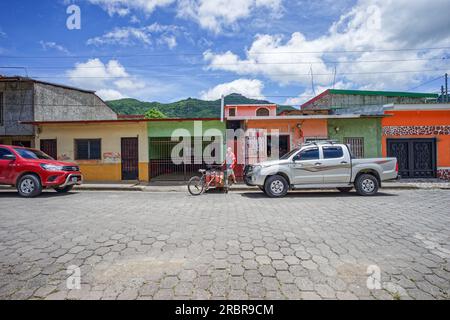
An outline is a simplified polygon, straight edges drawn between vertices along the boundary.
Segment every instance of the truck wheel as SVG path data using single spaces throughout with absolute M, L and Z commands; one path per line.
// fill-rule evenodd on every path
M 379 185 L 378 181 L 376 177 L 370 174 L 361 174 L 357 179 L 355 182 L 355 188 L 358 194 L 364 196 L 371 196 L 375 195 L 378 191 L 379 187 Z
M 266 181 L 264 187 L 266 195 L 273 198 L 278 197 L 283 197 L 287 194 L 289 187 L 288 183 L 285 178 L 279 175 L 273 175 L 275 176 L 270 176 Z
M 341 187 L 336 189 L 343 193 L 347 193 L 351 191 L 353 188 L 354 187 Z
M 71 186 L 68 186 L 61 188 L 58 187 L 54 188 L 56 192 L 61 193 L 65 193 L 69 192 L 73 189 L 73 185 L 69 185 Z
M 20 178 L 20 179 L 17 184 L 17 189 L 20 196 L 30 198 L 35 197 L 41 194 L 42 192 L 42 186 L 40 181 L 39 178 L 34 175 L 31 174 L 27 174 Z

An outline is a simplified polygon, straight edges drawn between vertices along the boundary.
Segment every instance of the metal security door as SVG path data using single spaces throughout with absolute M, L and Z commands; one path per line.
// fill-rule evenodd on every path
M 387 152 L 389 157 L 397 157 L 399 168 L 399 173 L 402 178 L 431 178 L 436 177 L 436 139 L 425 139 L 387 139 Z
M 138 180 L 139 176 L 139 161 L 138 142 L 138 138 L 121 138 L 121 160 L 122 176 L 122 180 Z

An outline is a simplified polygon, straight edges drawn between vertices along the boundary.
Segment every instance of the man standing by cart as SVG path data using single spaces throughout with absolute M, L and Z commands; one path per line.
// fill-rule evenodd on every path
M 228 179 L 230 179 L 233 185 L 234 184 L 236 183 L 235 172 L 234 174 L 234 169 L 236 165 L 237 160 L 232 148 L 230 147 L 227 148 L 226 159 L 226 172 Z

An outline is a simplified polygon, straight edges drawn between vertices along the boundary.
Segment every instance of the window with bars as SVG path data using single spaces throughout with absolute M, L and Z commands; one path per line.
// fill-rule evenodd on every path
M 354 137 L 352 138 L 344 138 L 344 144 L 348 145 L 352 154 L 354 158 L 364 158 L 364 138 L 360 137 Z
M 75 142 L 75 159 L 78 160 L 101 160 L 101 139 L 76 139 Z

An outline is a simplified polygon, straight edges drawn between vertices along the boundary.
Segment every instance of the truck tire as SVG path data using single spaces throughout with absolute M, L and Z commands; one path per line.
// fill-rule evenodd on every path
M 71 185 L 69 186 L 68 186 L 61 188 L 58 187 L 54 188 L 56 192 L 61 193 L 66 193 L 70 192 L 73 188 L 75 186 Z
M 41 194 L 42 192 L 42 185 L 39 178 L 35 175 L 31 174 L 26 174 L 20 178 L 17 184 L 17 189 L 20 196 L 28 198 L 32 198 L 37 196 Z
M 270 197 L 275 198 L 284 197 L 287 193 L 289 189 L 289 185 L 285 178 L 279 175 L 275 175 L 267 178 L 264 186 L 265 192 L 266 195 Z
M 375 195 L 378 191 L 379 187 L 379 185 L 378 181 L 376 177 L 370 174 L 362 174 L 356 179 L 355 184 L 355 188 L 358 194 L 364 196 L 371 196 Z
M 347 193 L 351 191 L 353 188 L 354 187 L 340 187 L 336 189 L 343 193 Z

